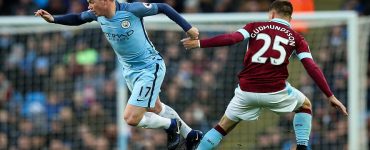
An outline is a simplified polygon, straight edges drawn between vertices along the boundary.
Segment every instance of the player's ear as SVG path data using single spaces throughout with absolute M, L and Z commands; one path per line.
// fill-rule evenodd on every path
M 275 17 L 275 13 L 272 9 L 271 11 L 269 11 L 268 15 L 269 13 L 269 20 L 276 18 Z
M 268 19 L 271 20 L 271 12 L 269 10 L 268 15 Z
M 275 13 L 272 13 L 271 15 L 271 19 L 274 19 L 275 17 Z

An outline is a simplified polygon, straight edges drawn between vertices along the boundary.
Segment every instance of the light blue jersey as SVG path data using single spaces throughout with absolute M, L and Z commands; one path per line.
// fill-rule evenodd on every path
M 121 3 L 115 2 L 116 6 L 116 10 L 115 15 L 111 18 L 107 18 L 103 16 L 97 16 L 91 11 L 86 11 L 79 14 L 70 14 L 54 17 L 54 23 L 73 26 L 80 25 L 87 22 L 98 21 L 107 39 L 111 45 L 124 69 L 124 77 L 131 92 L 130 98 L 128 102 L 129 104 L 141 107 L 154 107 L 157 98 L 159 94 L 161 85 L 165 76 L 166 68 L 162 58 L 149 39 L 144 28 L 143 17 L 148 16 L 155 15 L 159 13 L 163 13 L 180 26 L 186 31 L 190 30 L 193 27 L 184 19 L 171 7 L 167 4 L 163 3 L 125 3 Z
M 158 8 L 156 4 L 142 3 L 120 3 L 116 2 L 116 14 L 110 19 L 103 16 L 96 17 L 94 13 L 90 11 L 86 11 L 81 14 L 82 19 L 86 20 L 90 20 L 92 19 L 98 21 L 101 27 L 103 32 L 117 55 L 118 59 L 125 69 L 141 69 L 146 67 L 156 62 L 157 59 L 162 59 L 161 57 L 149 39 L 144 28 L 143 17 L 158 14 Z
M 157 4 L 141 3 L 120 3 L 116 2 L 116 14 L 110 19 L 103 16 L 96 17 L 92 11 L 86 11 L 81 14 L 81 18 L 84 20 L 93 20 L 98 21 L 107 39 L 111 45 L 124 69 L 124 76 L 128 87 L 131 92 L 131 95 L 128 101 L 129 104 L 141 107 L 155 107 L 155 102 L 159 94 L 161 85 L 165 76 L 166 68 L 163 59 L 150 41 L 144 28 L 143 17 L 158 14 L 158 9 Z

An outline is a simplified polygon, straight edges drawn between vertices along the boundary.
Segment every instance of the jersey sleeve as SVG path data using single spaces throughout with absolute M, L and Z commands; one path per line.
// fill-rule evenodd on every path
M 97 20 L 97 16 L 89 10 L 87 11 L 85 11 L 81 13 L 81 19 L 87 21 L 87 22 L 96 21 Z
M 201 39 L 200 42 L 200 47 L 203 48 L 213 47 L 226 46 L 235 44 L 240 42 L 243 41 L 244 37 L 243 36 L 240 32 L 233 32 L 235 33 L 224 34 L 216 36 L 211 38 L 205 39 Z
M 237 31 L 232 33 L 219 35 L 211 38 L 205 39 L 201 39 L 200 42 L 200 47 L 202 48 L 215 47 L 232 45 L 240 42 L 244 40 L 248 40 L 250 37 L 250 32 L 246 29 L 251 28 L 252 24 L 248 24 L 242 28 L 237 30 Z
M 303 36 L 299 35 L 297 39 L 296 52 L 297 57 L 299 58 L 302 63 L 304 67 L 307 72 L 327 97 L 329 97 L 333 95 L 332 91 L 331 91 L 326 79 L 323 73 L 319 67 L 317 65 L 313 59 L 307 42 L 304 40 Z
M 155 15 L 158 14 L 158 6 L 154 3 L 149 3 L 135 2 L 133 3 L 129 3 L 126 8 L 126 10 L 141 18 L 147 16 Z
M 67 15 L 54 16 L 54 21 L 53 23 L 65 25 L 75 26 L 79 25 L 96 20 L 98 18 L 90 11 L 85 11 L 81 13 L 65 14 Z
M 305 59 L 303 58 L 308 58 L 313 59 L 307 42 L 306 41 L 300 34 L 298 37 L 297 35 L 297 39 L 296 41 L 297 43 L 295 52 L 297 56 L 299 59 L 300 60 Z
M 252 30 L 253 26 L 253 23 L 250 23 L 246 25 L 242 28 L 237 30 L 237 32 L 238 32 L 242 34 L 244 38 L 244 40 L 248 40 L 250 37 L 250 33 L 251 33 L 253 29 Z
M 320 69 L 314 61 L 315 60 L 311 59 L 305 58 L 307 59 L 302 59 L 301 61 L 305 68 L 307 72 L 327 97 L 329 97 L 333 95 L 332 91 L 331 91 L 326 79 L 324 75 Z

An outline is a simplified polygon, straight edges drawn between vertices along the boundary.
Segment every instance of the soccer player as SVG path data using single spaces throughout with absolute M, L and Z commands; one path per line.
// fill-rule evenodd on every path
M 247 50 L 243 63 L 244 67 L 238 76 L 239 78 L 239 85 L 235 90 L 235 95 L 230 102 L 226 110 L 224 115 L 216 126 L 205 134 L 197 149 L 202 150 L 207 150 L 217 147 L 224 136 L 226 136 L 241 120 L 256 120 L 259 116 L 262 107 L 270 110 L 279 114 L 291 112 L 295 112 L 293 123 L 296 136 L 297 150 L 303 150 L 307 149 L 311 130 L 312 110 L 310 101 L 306 96 L 287 82 L 288 73 L 287 66 L 289 62 L 289 57 L 294 54 L 299 58 L 308 73 L 327 97 L 330 104 L 341 111 L 343 114 L 348 115 L 345 107 L 332 93 L 322 72 L 313 60 L 307 43 L 302 36 L 290 28 L 290 22 L 293 9 L 292 4 L 288 1 L 274 1 L 269 8 L 269 22 L 256 22 L 247 24 L 242 28 L 233 33 L 225 34 L 206 39 L 198 40 L 184 39 L 183 44 L 187 49 L 198 48 L 198 47 L 205 48 L 231 45 L 246 40 L 248 41 Z
M 120 3 L 115 0 L 88 0 L 89 5 L 88 10 L 77 14 L 69 14 L 58 16 L 53 16 L 46 11 L 41 9 L 35 12 L 35 16 L 40 16 L 49 23 L 76 26 L 93 21 L 97 21 L 100 25 L 104 34 L 117 55 L 118 59 L 123 67 L 123 73 L 129 89 L 132 93 L 124 112 L 124 118 L 128 125 L 146 128 L 162 128 L 166 130 L 168 135 L 168 149 L 175 149 L 179 144 L 181 134 L 186 140 L 186 145 L 190 150 L 195 146 L 194 143 L 199 143 L 202 133 L 196 130 L 192 130 L 179 116 L 172 108 L 161 102 L 159 97 L 160 87 L 163 81 L 165 75 L 166 69 L 163 58 L 155 48 L 149 39 L 144 28 L 143 17 L 162 13 L 166 15 L 180 26 L 193 39 L 197 39 L 199 34 L 198 29 L 192 26 L 184 19 L 171 7 L 164 3 L 143 3 L 139 2 L 133 3 Z

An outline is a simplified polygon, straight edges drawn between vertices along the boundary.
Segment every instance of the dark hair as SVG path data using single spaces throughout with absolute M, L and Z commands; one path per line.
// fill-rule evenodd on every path
M 273 2 L 270 6 L 269 11 L 274 10 L 279 14 L 285 17 L 291 17 L 293 12 L 293 7 L 290 1 L 284 0 L 277 0 Z

